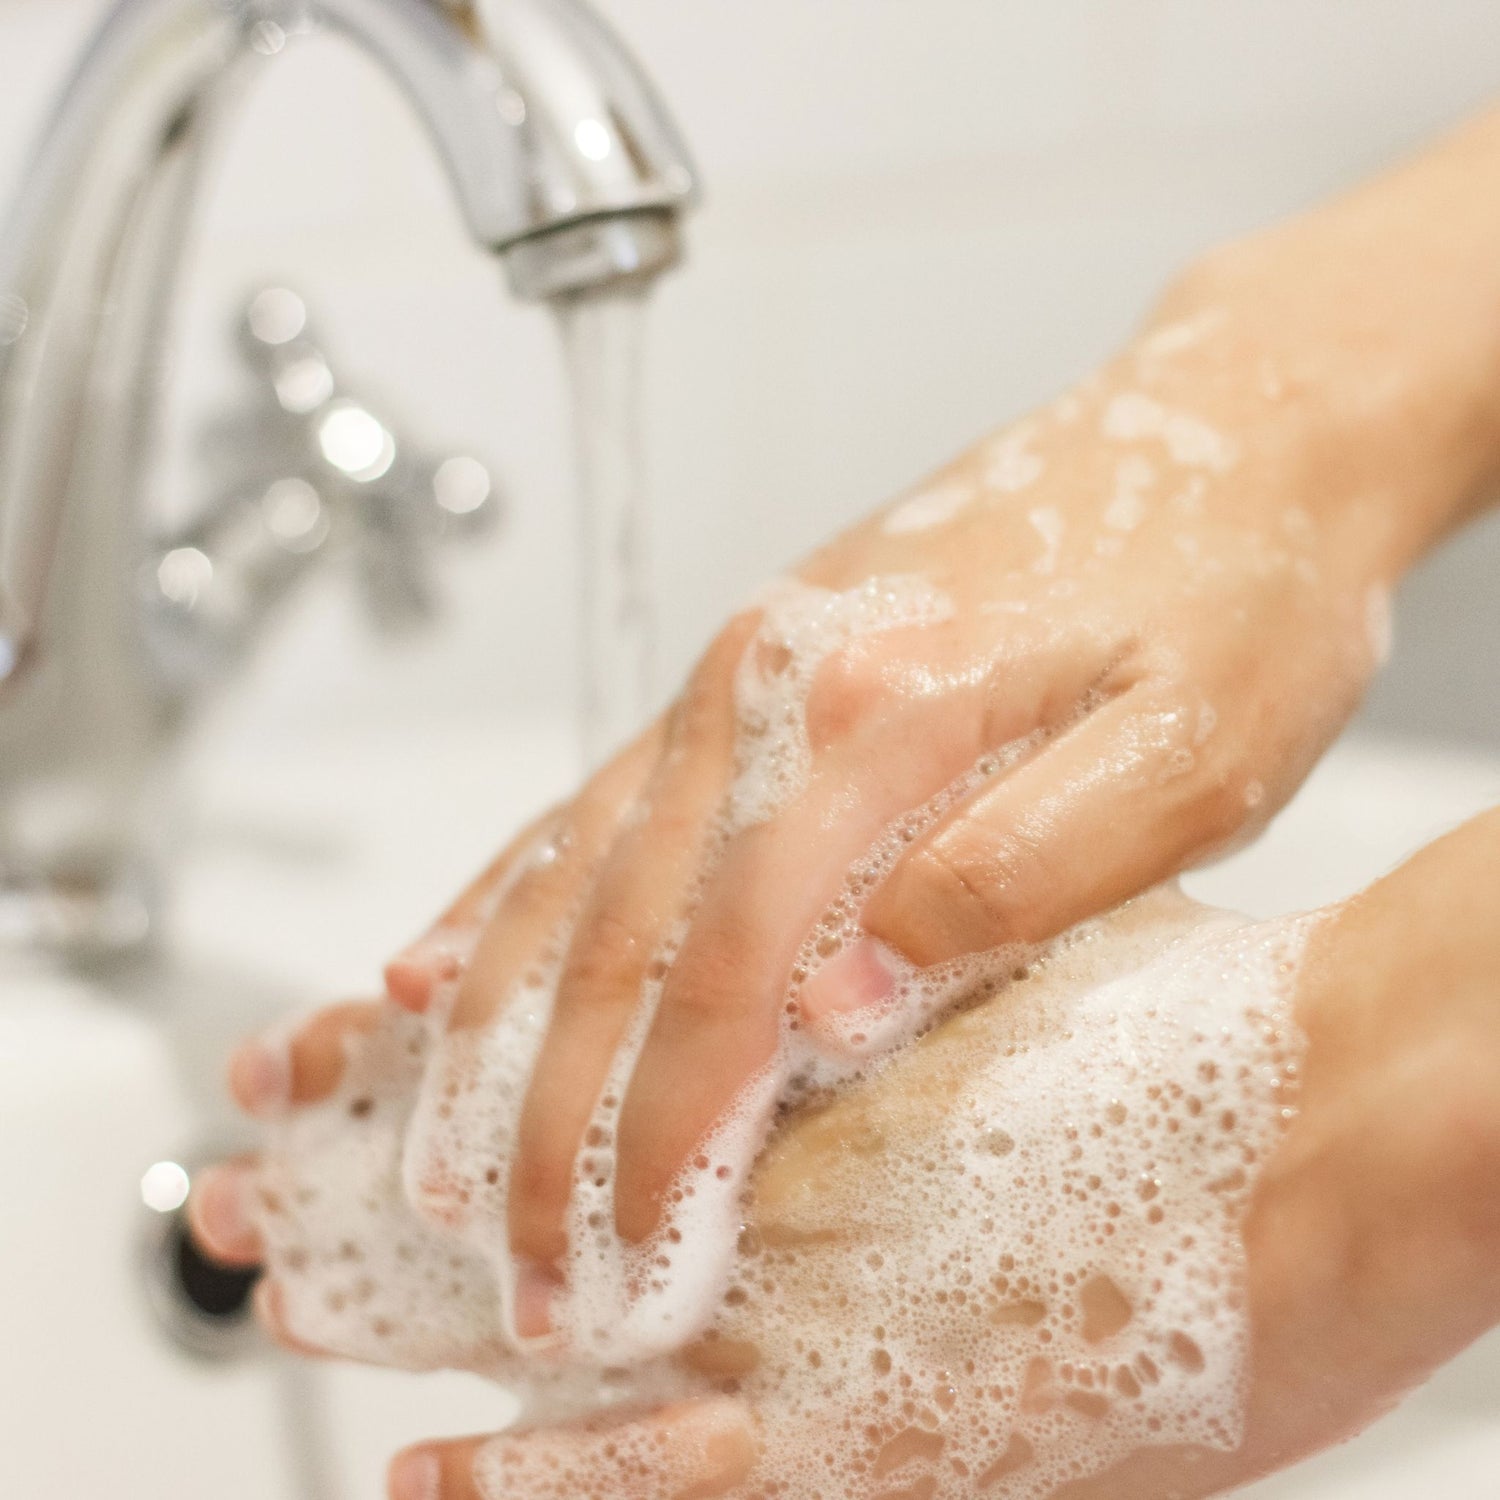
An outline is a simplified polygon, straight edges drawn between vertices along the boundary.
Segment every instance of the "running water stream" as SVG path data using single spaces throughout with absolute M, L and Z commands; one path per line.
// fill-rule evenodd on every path
M 640 435 L 639 402 L 642 336 L 648 288 L 641 286 L 615 287 L 562 300 L 556 304 L 574 403 L 577 458 L 580 664 L 579 734 L 586 768 L 592 771 L 641 727 L 651 694 L 654 617 L 650 596 L 647 510 Z

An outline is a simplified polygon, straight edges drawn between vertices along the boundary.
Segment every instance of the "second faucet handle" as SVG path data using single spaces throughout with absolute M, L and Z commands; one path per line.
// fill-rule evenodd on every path
M 249 646 L 276 605 L 322 557 L 347 556 L 358 571 L 372 615 L 381 627 L 399 628 L 428 618 L 436 607 L 431 558 L 436 543 L 479 535 L 494 526 L 501 506 L 490 468 L 471 454 L 437 453 L 411 441 L 391 422 L 343 385 L 312 331 L 304 299 L 284 286 L 258 290 L 246 303 L 235 334 L 240 354 L 254 385 L 250 399 L 212 427 L 212 448 L 227 477 L 215 483 L 216 496 L 191 524 L 162 539 L 146 574 L 169 654 L 193 666 L 206 650 L 213 658 Z

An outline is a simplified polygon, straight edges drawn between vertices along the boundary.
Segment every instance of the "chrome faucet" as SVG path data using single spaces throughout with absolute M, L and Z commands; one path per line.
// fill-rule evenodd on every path
M 679 257 L 679 217 L 695 193 L 692 167 L 667 113 L 628 51 L 582 0 L 116 0 L 82 57 L 41 139 L 0 237 L 0 933 L 107 949 L 135 944 L 148 933 L 174 809 L 163 772 L 195 696 L 217 672 L 193 613 L 139 584 L 157 553 L 148 520 L 152 437 L 164 378 L 169 317 L 198 184 L 224 111 L 257 68 L 309 30 L 338 32 L 372 56 L 402 89 L 431 135 L 474 240 L 502 260 L 513 292 L 526 300 L 563 299 L 666 270 Z M 167 593 L 191 597 L 196 586 L 193 559 L 177 547 Z M 294 521 L 308 518 L 307 495 L 281 495 Z M 345 436 L 359 440 L 358 419 L 344 418 Z

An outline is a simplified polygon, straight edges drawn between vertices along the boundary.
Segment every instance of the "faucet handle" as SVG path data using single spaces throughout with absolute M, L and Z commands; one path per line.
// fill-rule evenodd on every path
M 492 529 L 501 508 L 490 469 L 471 454 L 435 452 L 407 439 L 396 426 L 342 384 L 311 329 L 304 299 L 281 285 L 258 290 L 246 303 L 235 331 L 239 354 L 253 385 L 249 400 L 208 426 L 205 436 L 213 464 L 230 476 L 191 524 L 159 539 L 145 574 L 150 612 L 167 668 L 177 682 L 222 666 L 224 655 L 246 651 L 281 600 L 324 558 L 348 557 L 356 567 L 372 617 L 382 628 L 399 629 L 428 619 L 436 609 L 431 557 L 439 543 L 469 539 Z

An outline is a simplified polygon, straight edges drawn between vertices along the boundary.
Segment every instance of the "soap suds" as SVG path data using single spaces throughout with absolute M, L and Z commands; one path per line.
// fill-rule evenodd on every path
M 587 1360 L 570 1372 L 507 1355 L 499 1337 L 493 1266 L 406 1208 L 397 1171 L 410 1096 L 427 1056 L 423 1024 L 399 1012 L 349 1046 L 349 1071 L 334 1097 L 284 1123 L 262 1174 L 262 1218 L 290 1326 L 336 1352 L 417 1369 L 454 1364 L 520 1387 L 531 1420 L 721 1391 L 744 1397 L 759 1415 L 760 1454 L 744 1493 L 870 1500 L 893 1493 L 970 1500 L 978 1475 L 1000 1500 L 1042 1500 L 1065 1480 L 1099 1472 L 1138 1447 L 1181 1443 L 1230 1450 L 1242 1439 L 1249 1334 L 1241 1224 L 1259 1173 L 1294 1108 L 1301 1042 L 1291 1014 L 1297 964 L 1312 917 L 1256 924 L 1161 894 L 1076 929 L 1041 952 L 986 954 L 912 980 L 964 995 L 971 1008 L 880 1068 L 870 1088 L 850 1087 L 857 1070 L 794 1079 L 788 1094 L 834 1101 L 794 1122 L 763 1169 L 744 1234 L 736 1212 L 705 1339 L 688 1369 L 649 1357 L 631 1371 Z M 680 1455 L 630 1428 L 617 1449 L 630 1461 L 576 1467 L 585 1450 L 495 1440 L 475 1463 L 479 1493 L 501 1500 L 524 1469 L 532 1500 L 626 1500 L 639 1461 L 657 1464 L 664 1481 L 704 1457 L 694 1442 Z M 809 951 L 831 957 L 827 935 L 856 936 L 861 894 L 889 856 L 877 850 Z
M 1028 512 L 1028 519 L 1032 527 L 1042 541 L 1044 550 L 1032 565 L 1032 572 L 1045 575 L 1053 573 L 1056 569 L 1066 528 L 1062 513 L 1054 507 L 1040 507 Z
M 807 701 L 820 666 L 861 637 L 898 628 L 937 624 L 952 616 L 952 602 L 915 574 L 873 578 L 847 591 L 837 592 L 781 579 L 761 595 L 762 623 L 738 670 L 734 687 L 737 721 L 735 774 L 721 823 L 725 838 L 774 816 L 804 789 L 812 762 L 806 727 Z
M 1290 1013 L 1306 919 L 1256 925 L 1158 894 L 1040 948 L 1007 947 L 927 970 L 891 959 L 893 990 L 882 1004 L 809 1030 L 800 1024 L 801 987 L 863 936 L 863 907 L 908 847 L 960 801 L 1035 749 L 1030 737 L 989 754 L 930 803 L 894 821 L 848 873 L 843 890 L 809 933 L 790 974 L 774 1062 L 746 1087 L 675 1182 L 659 1232 L 642 1247 L 621 1241 L 612 1216 L 617 1117 L 688 918 L 657 955 L 579 1154 L 555 1338 L 519 1360 L 506 1208 L 520 1112 L 548 1023 L 569 935 L 566 922 L 485 1027 L 446 1030 L 446 1003 L 422 1021 L 394 1011 L 349 1043 L 346 1075 L 332 1098 L 278 1122 L 259 1179 L 259 1214 L 290 1329 L 309 1342 L 358 1358 L 419 1369 L 454 1365 L 520 1386 L 534 1418 L 720 1391 L 747 1397 L 760 1413 L 761 1455 L 747 1495 L 968 1498 L 978 1486 L 1003 1500 L 1041 1500 L 1066 1479 L 1097 1472 L 1138 1446 L 1175 1442 L 1230 1449 L 1241 1439 L 1248 1335 L 1240 1225 L 1255 1182 L 1289 1112 L 1300 1044 Z M 820 665 L 868 633 L 944 621 L 952 605 L 921 578 L 893 577 L 838 594 L 789 581 L 770 591 L 735 682 L 735 775 L 708 846 L 707 870 L 730 838 L 795 801 L 811 772 L 805 704 Z M 563 1457 L 527 1478 L 534 1500 L 621 1500 L 652 1451 L 586 1484 Z M 812 1158 L 813 1176 L 776 1177 L 796 1142 L 837 1126 L 839 1149 Z M 692 1339 L 754 1355 L 685 1368 L 671 1357 Z M 483 1494 L 507 1494 L 514 1473 L 493 1447 L 475 1470 Z M 774 1121 L 793 1120 L 756 1187 L 751 1172 Z M 1030 515 L 1056 566 L 1062 517 L 1040 509 Z M 1206 706 L 1176 739 L 1201 744 L 1215 728 Z M 1190 769 L 1194 753 L 1182 743 L 1171 774 Z
M 1030 447 L 1034 433 L 1030 425 L 1023 423 L 992 439 L 982 452 L 984 483 L 993 492 L 1006 495 L 1018 493 L 1032 486 L 1041 478 L 1045 470 L 1045 463 Z
M 1155 481 L 1155 467 L 1138 455 L 1129 455 L 1116 465 L 1114 489 L 1103 516 L 1105 526 L 1119 532 L 1131 532 L 1140 525 L 1146 514 L 1145 497 Z
M 414 1212 L 402 1190 L 401 1163 L 413 1102 L 429 1053 L 427 1023 L 391 1005 L 373 1030 L 348 1037 L 344 1073 L 337 1090 L 322 1103 L 295 1108 L 273 1129 L 259 1169 L 253 1206 L 288 1326 L 304 1341 L 354 1359 L 421 1370 L 449 1367 L 496 1375 L 504 1361 L 494 1277 L 484 1262 Z
M 888 535 L 907 535 L 919 533 L 945 525 L 962 513 L 972 503 L 973 491 L 969 483 L 956 479 L 948 479 L 933 484 L 893 508 L 882 521 L 881 530 Z
M 739 1102 L 733 1160 L 714 1158 L 714 1171 L 693 1170 L 656 1238 L 645 1247 L 628 1246 L 615 1234 L 612 1207 L 618 1118 L 691 912 L 687 912 L 649 967 L 632 1020 L 588 1124 L 570 1206 L 567 1292 L 555 1305 L 552 1321 L 569 1347 L 589 1350 L 599 1363 L 625 1363 L 672 1346 L 707 1319 L 726 1270 L 738 1197 L 768 1123 L 778 1086 L 769 1076 Z M 507 1222 L 511 1164 L 527 1087 L 548 1028 L 568 935 L 564 930 L 553 944 L 554 958 L 524 977 L 490 1024 L 441 1036 L 425 1080 L 407 1148 L 406 1187 L 419 1210 L 489 1257 L 499 1280 L 503 1325 L 515 1333 L 517 1267 L 512 1263 Z M 919 577 L 894 574 L 839 593 L 784 579 L 761 593 L 759 627 L 744 651 L 735 679 L 736 736 L 734 776 L 702 859 L 701 885 L 733 836 L 774 816 L 802 793 L 812 767 L 806 720 L 808 696 L 821 665 L 860 638 L 892 629 L 940 623 L 952 614 L 949 600 Z M 678 1271 L 664 1300 L 656 1265 L 672 1235 L 692 1239 L 698 1250 Z
M 1102 425 L 1103 435 L 1115 441 L 1126 442 L 1157 440 L 1163 443 L 1172 459 L 1183 467 L 1225 472 L 1233 467 L 1237 457 L 1235 445 L 1214 427 L 1188 412 L 1170 408 L 1144 392 L 1122 392 L 1111 399 L 1105 408 Z
M 1173 1442 L 1231 1451 L 1242 1440 L 1249 1337 L 1241 1224 L 1257 1175 L 1290 1114 L 1301 1043 L 1290 1016 L 1292 979 L 1309 920 L 1256 924 L 1199 910 L 1137 934 L 1088 923 L 1010 983 L 996 1005 L 966 1014 L 888 1067 L 876 1089 L 847 1096 L 807 1128 L 847 1145 L 824 1155 L 818 1177 L 778 1184 L 774 1153 L 717 1337 L 754 1343 L 760 1363 L 737 1384 L 760 1416 L 763 1452 L 752 1492 L 861 1499 L 895 1493 L 968 1500 L 978 1489 L 1006 1500 L 1043 1500 L 1065 1481 L 1101 1472 L 1134 1449 Z
M 510 1251 L 506 1207 L 525 1094 L 549 1027 L 570 921 L 555 937 L 545 958 L 521 974 L 486 1025 L 437 1031 L 406 1134 L 401 1169 L 405 1197 L 428 1225 L 444 1233 L 488 1264 L 500 1325 L 510 1343 L 516 1343 L 517 1279 Z

